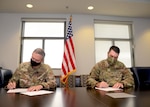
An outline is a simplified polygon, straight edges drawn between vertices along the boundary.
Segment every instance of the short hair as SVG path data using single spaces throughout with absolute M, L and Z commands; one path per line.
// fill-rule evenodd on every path
M 119 47 L 115 46 L 111 46 L 109 50 L 109 52 L 112 50 L 119 54 L 120 52 L 120 51 Z
M 42 57 L 43 55 L 43 59 L 45 57 L 45 53 L 43 49 L 39 48 L 37 48 L 32 52 L 35 53 L 40 54 Z

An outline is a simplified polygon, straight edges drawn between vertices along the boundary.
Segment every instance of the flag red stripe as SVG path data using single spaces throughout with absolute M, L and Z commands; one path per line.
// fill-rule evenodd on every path
M 74 46 L 73 41 L 71 36 L 70 41 L 70 42 L 73 52 L 74 53 L 75 53 L 74 50 Z
M 66 66 L 67 72 L 70 71 L 69 66 L 69 61 L 67 57 L 68 51 L 70 50 L 67 49 L 68 45 L 67 41 L 66 44 L 65 51 L 66 49 L 65 54 L 65 59 L 64 59 L 66 63 Z
M 74 69 L 74 67 L 73 64 L 74 66 L 73 62 L 71 52 L 70 52 L 72 48 L 70 49 L 68 45 L 68 43 L 69 41 L 70 43 L 71 37 L 68 42 L 66 44 L 66 47 L 68 51 L 69 60 L 71 64 L 71 65 Z M 68 70 L 70 71 L 69 67 Z
M 71 48 L 73 52 L 73 57 L 70 57 L 71 61 L 71 63 L 74 70 L 75 68 L 75 66 L 72 58 L 75 57 L 74 52 L 74 47 L 72 39 L 72 36 L 70 39 Z

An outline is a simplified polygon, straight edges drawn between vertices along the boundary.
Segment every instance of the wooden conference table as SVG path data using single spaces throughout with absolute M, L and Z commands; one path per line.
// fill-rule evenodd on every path
M 127 98 L 112 98 L 106 95 L 105 96 L 106 92 L 94 89 L 88 89 L 85 87 L 78 87 L 74 88 L 58 88 L 51 94 L 35 96 L 30 96 L 19 94 L 7 94 L 7 91 L 2 88 L 0 90 L 0 107 L 150 107 L 150 90 L 143 90 L 125 89 L 124 91 L 125 93 L 129 93 L 134 95 L 137 97 Z

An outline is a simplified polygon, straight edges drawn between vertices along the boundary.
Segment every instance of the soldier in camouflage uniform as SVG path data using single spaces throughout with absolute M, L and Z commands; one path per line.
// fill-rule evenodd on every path
M 97 63 L 92 69 L 88 78 L 87 82 L 87 86 L 92 88 L 97 87 L 102 87 L 100 88 L 107 87 L 121 88 L 128 87 L 133 87 L 134 85 L 134 79 L 130 70 L 129 72 L 129 68 L 128 70 L 123 63 L 117 60 L 120 52 L 120 50 L 119 48 L 115 46 L 111 46 L 108 52 L 108 58 Z
M 38 48 L 34 50 L 32 54 L 32 57 L 30 62 L 27 62 L 21 63 L 14 73 L 7 86 L 8 89 L 13 89 L 17 87 L 18 86 L 22 88 L 28 88 L 28 91 L 37 91 L 43 89 L 55 89 L 56 87 L 56 81 L 53 73 L 52 70 L 49 65 L 43 63 L 45 55 L 45 53 L 42 49 Z

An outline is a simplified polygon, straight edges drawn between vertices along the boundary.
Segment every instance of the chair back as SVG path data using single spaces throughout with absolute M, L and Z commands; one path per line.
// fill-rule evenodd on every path
M 5 87 L 7 85 L 9 80 L 12 76 L 12 71 L 8 69 L 0 69 L 0 87 Z
M 142 88 L 146 88 L 144 89 L 149 88 L 150 88 L 150 67 L 132 67 L 131 70 L 133 73 L 134 78 L 135 76 L 135 83 L 137 86 L 137 83 L 139 87 Z

